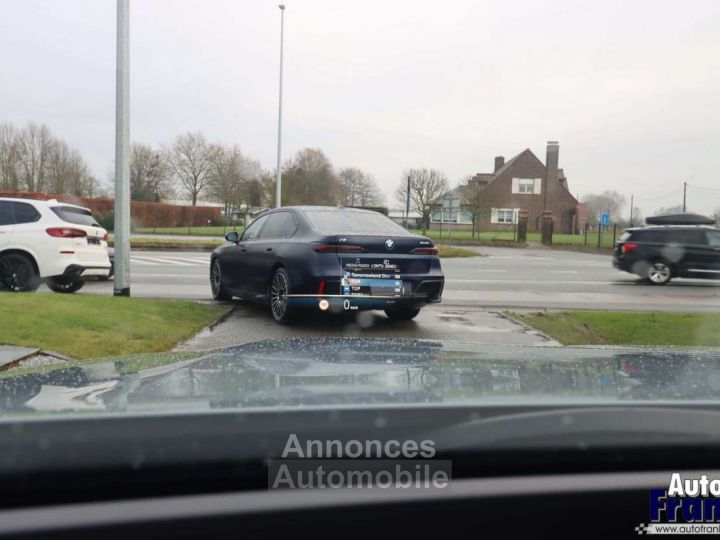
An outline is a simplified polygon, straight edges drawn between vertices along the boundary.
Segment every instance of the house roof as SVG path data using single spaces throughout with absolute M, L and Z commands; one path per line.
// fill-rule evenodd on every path
M 472 179 L 486 185 L 492 183 L 519 159 L 523 155 L 528 154 L 534 159 L 538 161 L 541 165 L 545 166 L 529 148 L 527 148 L 522 151 L 504 163 L 505 164 L 496 171 L 492 173 L 478 173 L 472 176 Z M 558 167 L 557 176 L 557 181 L 563 180 L 560 184 L 569 192 L 567 181 L 567 177 L 565 176 L 564 169 Z M 460 189 L 461 185 L 456 187 L 447 193 L 452 194 L 453 198 L 461 198 Z M 447 194 L 435 201 L 435 205 L 442 199 L 446 198 Z

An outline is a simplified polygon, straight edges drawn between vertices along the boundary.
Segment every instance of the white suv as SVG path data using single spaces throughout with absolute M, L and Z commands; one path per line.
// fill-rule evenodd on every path
M 88 209 L 54 200 L 40 200 L 9 198 L 0 198 L 0 290 L 21 291 L 33 291 L 44 281 L 52 291 L 70 293 L 79 290 L 84 284 L 84 276 L 105 277 L 111 272 L 107 249 L 107 232 L 97 223 Z

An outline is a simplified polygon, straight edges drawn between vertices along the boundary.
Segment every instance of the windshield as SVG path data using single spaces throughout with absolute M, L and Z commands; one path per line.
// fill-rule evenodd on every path
M 104 450 L 136 452 L 127 470 L 153 459 L 204 474 L 199 448 L 236 467 L 238 484 L 248 479 L 229 449 L 244 442 L 259 468 L 295 433 L 303 445 L 320 431 L 329 440 L 392 441 L 412 447 L 432 438 L 436 452 L 468 450 L 462 471 L 492 476 L 497 448 L 524 454 L 515 470 L 522 473 L 540 447 L 581 453 L 532 463 L 562 462 L 570 475 L 603 470 L 590 454 L 598 446 L 666 449 L 695 463 L 675 446 L 720 442 L 720 356 L 720 70 L 720 1 L 404 0 L 306 0 L 286 3 L 210 0 L 3 0 L 0 45 L 3 57 L 0 108 L 0 441 L 18 453 L 0 454 L 0 479 L 11 485 L 35 486 L 20 473 L 24 448 L 42 449 L 47 473 L 62 456 L 104 455 Z M 152 417 L 175 438 L 164 442 L 142 422 Z M 645 468 L 665 466 L 659 457 Z M 72 487 L 72 476 L 56 483 Z

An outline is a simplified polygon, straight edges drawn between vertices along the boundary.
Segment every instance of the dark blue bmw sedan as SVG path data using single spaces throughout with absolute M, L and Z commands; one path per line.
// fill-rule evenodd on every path
M 336 313 L 361 310 L 384 310 L 390 319 L 409 320 L 415 317 L 425 304 L 440 302 L 444 281 L 437 249 L 429 239 L 409 232 L 382 214 L 369 210 L 339 207 L 279 207 L 262 214 L 241 234 L 233 232 L 226 234 L 227 244 L 216 249 L 211 256 L 210 279 L 213 296 L 216 300 L 229 300 L 234 297 L 267 303 L 274 319 L 281 323 L 288 323 L 298 311 L 308 308 Z

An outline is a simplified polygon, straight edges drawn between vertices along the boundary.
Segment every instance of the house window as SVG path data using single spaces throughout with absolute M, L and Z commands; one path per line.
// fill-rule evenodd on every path
M 491 212 L 491 223 L 502 224 L 511 224 L 515 223 L 515 216 L 516 210 L 507 208 L 503 209 L 497 208 L 493 208 Z
M 450 208 L 445 207 L 434 208 L 431 214 L 431 222 L 434 223 L 450 223 L 449 222 L 461 224 L 472 224 L 472 215 L 466 210 L 461 208 L 453 207 L 451 212 Z
M 512 194 L 541 194 L 541 178 L 512 178 Z

